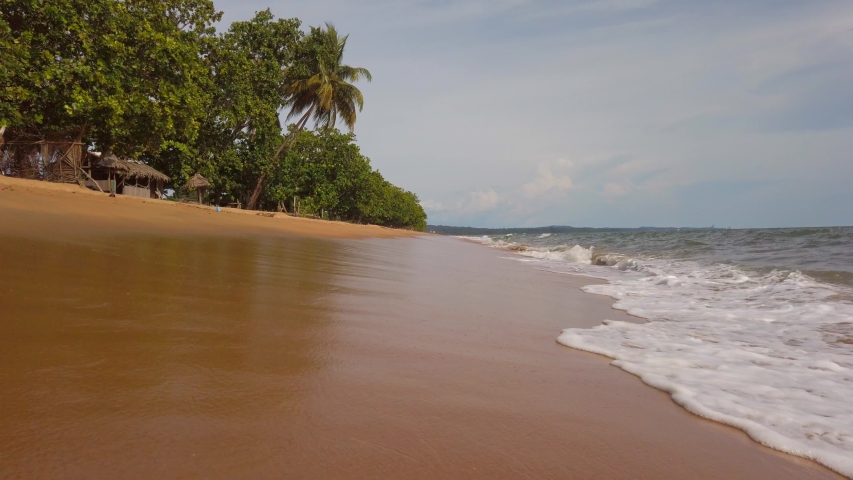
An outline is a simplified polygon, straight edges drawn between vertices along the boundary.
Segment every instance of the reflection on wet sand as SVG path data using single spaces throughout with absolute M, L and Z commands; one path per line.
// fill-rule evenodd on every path
M 323 365 L 330 297 L 328 293 L 338 244 L 304 239 L 228 239 L 118 236 L 60 241 L 26 238 L 2 238 L 5 251 L 0 278 L 4 314 L 0 327 L 0 433 L 0 471 L 28 477 L 88 476 L 94 473 L 128 475 L 146 464 L 181 461 L 181 471 L 197 461 L 228 457 L 240 462 L 260 461 L 271 446 L 260 441 L 265 423 L 280 423 L 299 409 L 305 382 Z

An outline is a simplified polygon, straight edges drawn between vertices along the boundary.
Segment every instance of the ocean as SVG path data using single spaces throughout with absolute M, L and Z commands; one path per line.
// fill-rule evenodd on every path
M 814 460 L 853 479 L 853 227 L 825 228 L 597 232 L 570 234 L 522 234 L 463 238 L 507 251 L 507 257 L 543 270 L 607 279 L 608 283 L 583 287 L 586 292 L 613 297 L 616 308 L 649 321 L 642 324 L 609 321 L 592 329 L 567 328 L 557 339 L 560 344 L 614 358 L 613 365 L 640 377 L 646 383 L 671 394 L 674 401 L 694 414 L 739 428 L 756 441 L 775 449 Z

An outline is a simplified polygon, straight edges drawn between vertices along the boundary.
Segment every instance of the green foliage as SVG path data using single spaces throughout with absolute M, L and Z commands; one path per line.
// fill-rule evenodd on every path
M 372 82 L 372 76 L 367 69 L 343 64 L 343 57 L 348 36 L 340 36 L 333 24 L 326 23 L 326 28 L 312 27 L 310 32 L 299 44 L 293 63 L 286 72 L 287 82 L 284 91 L 286 102 L 291 107 L 287 119 L 297 118 L 304 112 L 308 112 L 307 116 L 313 116 L 315 124 L 324 128 L 333 128 L 340 119 L 352 132 L 356 121 L 357 113 L 363 109 L 363 96 L 359 89 L 350 83 L 363 78 Z
M 29 62 L 29 51 L 28 46 L 30 35 L 28 33 L 14 37 L 11 29 L 4 16 L 0 16 L 0 67 L 0 117 L 0 127 L 10 125 L 17 125 L 23 121 L 21 113 L 15 104 L 16 99 L 26 98 L 28 94 L 21 80 L 27 77 L 26 69 Z
M 204 38 L 213 32 L 211 25 L 221 17 L 208 0 L 1 0 L 3 21 L 8 28 L 3 36 L 4 47 L 10 43 L 19 49 L 14 55 L 23 66 L 17 65 L 6 80 L 12 88 L 4 88 L 4 119 L 19 130 L 38 133 L 80 131 L 86 129 L 89 137 L 102 147 L 110 147 L 120 153 L 134 154 L 146 151 L 156 151 L 167 136 L 179 134 L 192 139 L 198 133 L 199 121 L 208 105 L 208 71 L 200 54 Z
M 376 171 L 370 177 L 369 197 L 370 201 L 364 203 L 361 207 L 365 214 L 365 220 L 370 223 L 398 228 L 407 228 L 422 231 L 426 228 L 427 215 L 421 206 L 418 197 L 413 193 L 402 189 L 388 182 Z
M 246 199 L 247 194 L 263 171 L 269 170 L 274 152 L 281 142 L 281 129 L 278 112 L 284 107 L 281 90 L 285 81 L 284 72 L 292 60 L 295 47 L 302 35 L 298 19 L 275 19 L 268 9 L 256 14 L 252 20 L 232 23 L 227 31 L 207 39 L 204 50 L 204 58 L 210 73 L 210 103 L 200 121 L 201 126 L 197 138 L 176 135 L 153 163 L 174 178 L 187 179 L 195 173 L 201 173 L 212 183 L 210 193 L 218 202 L 224 195 L 229 200 Z M 192 154 L 178 155 L 182 149 L 177 144 L 187 145 Z
M 271 157 L 270 162 L 277 162 L 281 152 L 289 148 L 297 133 L 303 130 L 313 114 L 315 126 L 326 129 L 334 128 L 339 116 L 352 132 L 356 121 L 356 110 L 360 111 L 363 106 L 363 97 L 360 91 L 348 81 L 357 81 L 363 77 L 369 81 L 373 78 L 367 69 L 347 66 L 342 63 L 347 37 L 341 37 L 333 25 L 327 23 L 325 29 L 312 27 L 310 34 L 297 43 L 292 64 L 283 70 L 286 78 L 281 90 L 283 103 L 290 106 L 288 121 L 301 115 L 292 134 L 282 141 Z M 263 169 L 247 202 L 248 209 L 256 209 L 260 202 L 265 180 L 271 170 Z
M 335 129 L 323 129 L 317 132 L 304 131 L 299 134 L 284 161 L 271 177 L 267 185 L 266 201 L 291 206 L 295 197 L 301 205 L 300 212 L 316 214 L 326 212 L 332 217 L 349 221 L 373 223 L 387 226 L 423 230 L 426 225 L 426 215 L 414 194 L 403 190 L 387 182 L 378 171 L 372 169 L 368 158 L 362 155 L 352 133 L 345 134 Z

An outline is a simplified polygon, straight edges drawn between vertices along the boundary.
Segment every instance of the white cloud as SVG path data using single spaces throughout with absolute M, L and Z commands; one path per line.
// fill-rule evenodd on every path
M 603 194 L 608 197 L 619 197 L 627 195 L 630 193 L 630 188 L 616 183 L 611 183 L 606 184 L 603 189 Z
M 427 213 L 436 212 L 441 212 L 447 210 L 443 203 L 431 200 L 425 200 L 420 202 L 421 205 Z
M 565 159 L 559 159 L 552 162 L 543 162 L 538 165 L 536 171 L 537 176 L 534 180 L 523 185 L 521 189 L 524 195 L 529 198 L 538 196 L 551 191 L 559 192 L 573 188 L 573 183 L 567 172 L 572 166 L 571 162 Z
M 494 209 L 499 204 L 499 196 L 494 189 L 487 189 L 489 190 L 472 192 L 469 194 L 469 198 L 457 205 L 457 210 L 466 213 L 478 213 L 488 211 Z

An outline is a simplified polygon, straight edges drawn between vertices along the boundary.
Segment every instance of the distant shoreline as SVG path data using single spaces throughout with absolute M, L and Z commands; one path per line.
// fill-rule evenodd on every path
M 844 225 L 818 226 L 761 227 L 749 227 L 725 228 L 713 226 L 709 227 L 653 227 L 649 226 L 633 227 L 578 227 L 568 226 L 520 227 L 495 228 L 477 227 L 464 227 L 440 225 L 428 225 L 426 231 L 434 234 L 458 236 L 485 235 L 530 234 L 538 234 L 549 233 L 554 234 L 587 233 L 630 232 L 663 232 L 741 230 L 770 230 L 803 229 L 842 228 L 849 227 Z
M 600 228 L 592 227 L 554 226 L 535 227 L 527 228 L 521 227 L 499 228 L 464 227 L 437 225 L 428 225 L 426 231 L 437 234 L 444 235 L 490 235 L 513 234 L 535 234 L 550 233 L 554 234 L 565 233 L 604 232 L 659 231 L 680 231 L 725 230 L 728 228 L 708 227 L 613 227 L 602 227 Z

